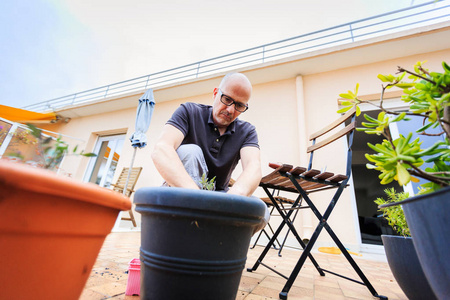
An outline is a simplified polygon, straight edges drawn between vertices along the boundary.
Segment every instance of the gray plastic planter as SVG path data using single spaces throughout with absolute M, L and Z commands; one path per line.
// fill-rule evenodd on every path
M 135 195 L 136 211 L 142 215 L 141 244 L 141 299 L 195 299 L 234 300 L 238 289 L 242 271 L 245 265 L 251 237 L 255 229 L 260 226 L 266 209 L 264 202 L 257 198 L 229 195 L 225 193 L 165 187 L 139 189 Z
M 435 192 L 417 196 L 395 203 L 397 205 L 402 205 L 405 214 L 406 220 L 409 226 L 415 249 L 423 270 L 435 294 L 438 299 L 450 299 L 450 219 L 448 215 L 450 212 L 450 186 Z M 393 204 L 380 206 L 383 207 L 390 206 Z
M 422 299 L 432 300 L 437 299 L 428 282 L 422 269 L 413 244 L 412 238 L 408 237 L 388 235 L 383 235 L 381 236 L 390 268 L 397 282 L 409 300 L 424 300 Z

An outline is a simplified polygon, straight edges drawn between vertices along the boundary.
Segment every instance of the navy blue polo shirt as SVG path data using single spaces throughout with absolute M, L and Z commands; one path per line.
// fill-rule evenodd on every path
M 167 123 L 176 127 L 184 134 L 184 139 L 181 144 L 196 144 L 202 149 L 209 171 L 208 178 L 210 179 L 216 176 L 216 190 L 228 190 L 228 184 L 232 173 L 240 159 L 240 149 L 249 146 L 259 148 L 258 139 L 255 127 L 248 122 L 236 119 L 229 125 L 225 133 L 221 137 L 217 126 L 213 123 L 212 112 L 212 106 L 187 102 L 181 105 L 174 113 Z

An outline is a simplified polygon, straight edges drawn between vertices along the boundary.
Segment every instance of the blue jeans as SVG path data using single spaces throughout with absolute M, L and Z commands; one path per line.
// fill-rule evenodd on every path
M 198 145 L 192 144 L 185 144 L 180 146 L 176 151 L 184 167 L 189 175 L 200 188 L 202 188 L 201 182 L 201 178 L 204 173 L 207 178 L 209 172 L 202 150 Z M 164 181 L 163 185 L 167 185 Z

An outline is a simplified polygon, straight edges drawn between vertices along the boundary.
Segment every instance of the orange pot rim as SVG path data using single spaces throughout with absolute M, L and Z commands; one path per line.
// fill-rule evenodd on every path
M 40 169 L 18 163 L 11 162 L 0 159 L 0 186 L 5 185 L 11 188 L 18 188 L 42 194 L 46 194 L 63 197 L 74 200 L 86 202 L 122 210 L 130 210 L 132 205 L 129 198 L 121 194 L 109 189 L 100 187 L 92 183 L 83 183 L 67 177 L 60 176 L 49 170 Z

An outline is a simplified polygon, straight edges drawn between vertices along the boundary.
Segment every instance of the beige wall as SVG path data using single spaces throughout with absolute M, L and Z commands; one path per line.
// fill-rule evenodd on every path
M 418 61 L 428 60 L 427 68 L 440 69 L 441 61 L 446 60 L 450 57 L 450 50 L 431 53 L 427 53 L 327 72 L 291 78 L 254 85 L 250 108 L 241 118 L 250 122 L 256 126 L 260 142 L 263 174 L 270 173 L 268 162 L 279 162 L 306 165 L 305 156 L 301 154 L 304 149 L 300 149 L 303 139 L 338 117 L 337 111 L 338 107 L 337 100 L 339 94 L 355 87 L 356 83 L 360 83 L 360 95 L 380 93 L 380 83 L 376 76 L 380 73 L 395 73 L 397 64 L 408 68 Z M 134 131 L 136 107 L 128 109 L 72 119 L 69 123 L 53 126 L 51 130 L 57 130 L 64 134 L 80 138 L 86 141 L 85 150 L 91 152 L 98 136 L 113 133 L 127 133 L 127 139 L 119 162 L 118 171 L 130 164 L 133 151 L 128 139 Z M 155 142 L 168 118 L 181 103 L 189 101 L 207 104 L 212 103 L 212 91 L 215 86 L 211 86 L 211 93 L 203 93 L 192 97 L 159 102 L 157 98 L 154 113 L 147 135 L 149 143 L 147 147 L 137 150 L 134 166 L 143 166 L 143 171 L 136 185 L 137 189 L 148 186 L 158 186 L 163 182 L 151 160 L 150 155 Z M 351 185 L 343 194 L 329 221 L 330 225 L 344 244 L 355 251 L 359 251 L 360 241 L 357 214 Z M 336 157 L 345 157 L 346 141 L 341 141 L 335 145 L 333 149 L 320 154 L 315 158 L 321 163 L 312 167 L 321 169 L 345 171 L 344 160 Z M 70 157 L 64 161 L 63 169 L 72 173 L 76 179 L 82 180 L 88 162 L 88 158 Z M 307 228 L 316 226 L 315 217 L 300 215 L 296 221 L 301 234 L 310 234 Z M 311 196 L 322 212 L 328 204 L 332 191 Z M 333 246 L 331 238 L 326 234 L 321 234 L 317 246 Z M 299 130 L 299 115 L 304 114 L 305 130 Z M 137 101 L 140 95 L 126 98 L 126 101 Z M 241 169 L 239 165 L 232 177 L 237 177 Z M 290 237 L 288 243 L 297 246 L 294 238 Z M 255 195 L 264 196 L 263 191 L 257 190 Z M 274 225 L 280 221 L 275 216 L 272 221 Z M 195 83 L 191 86 L 195 90 Z M 140 215 L 136 214 L 139 220 Z

